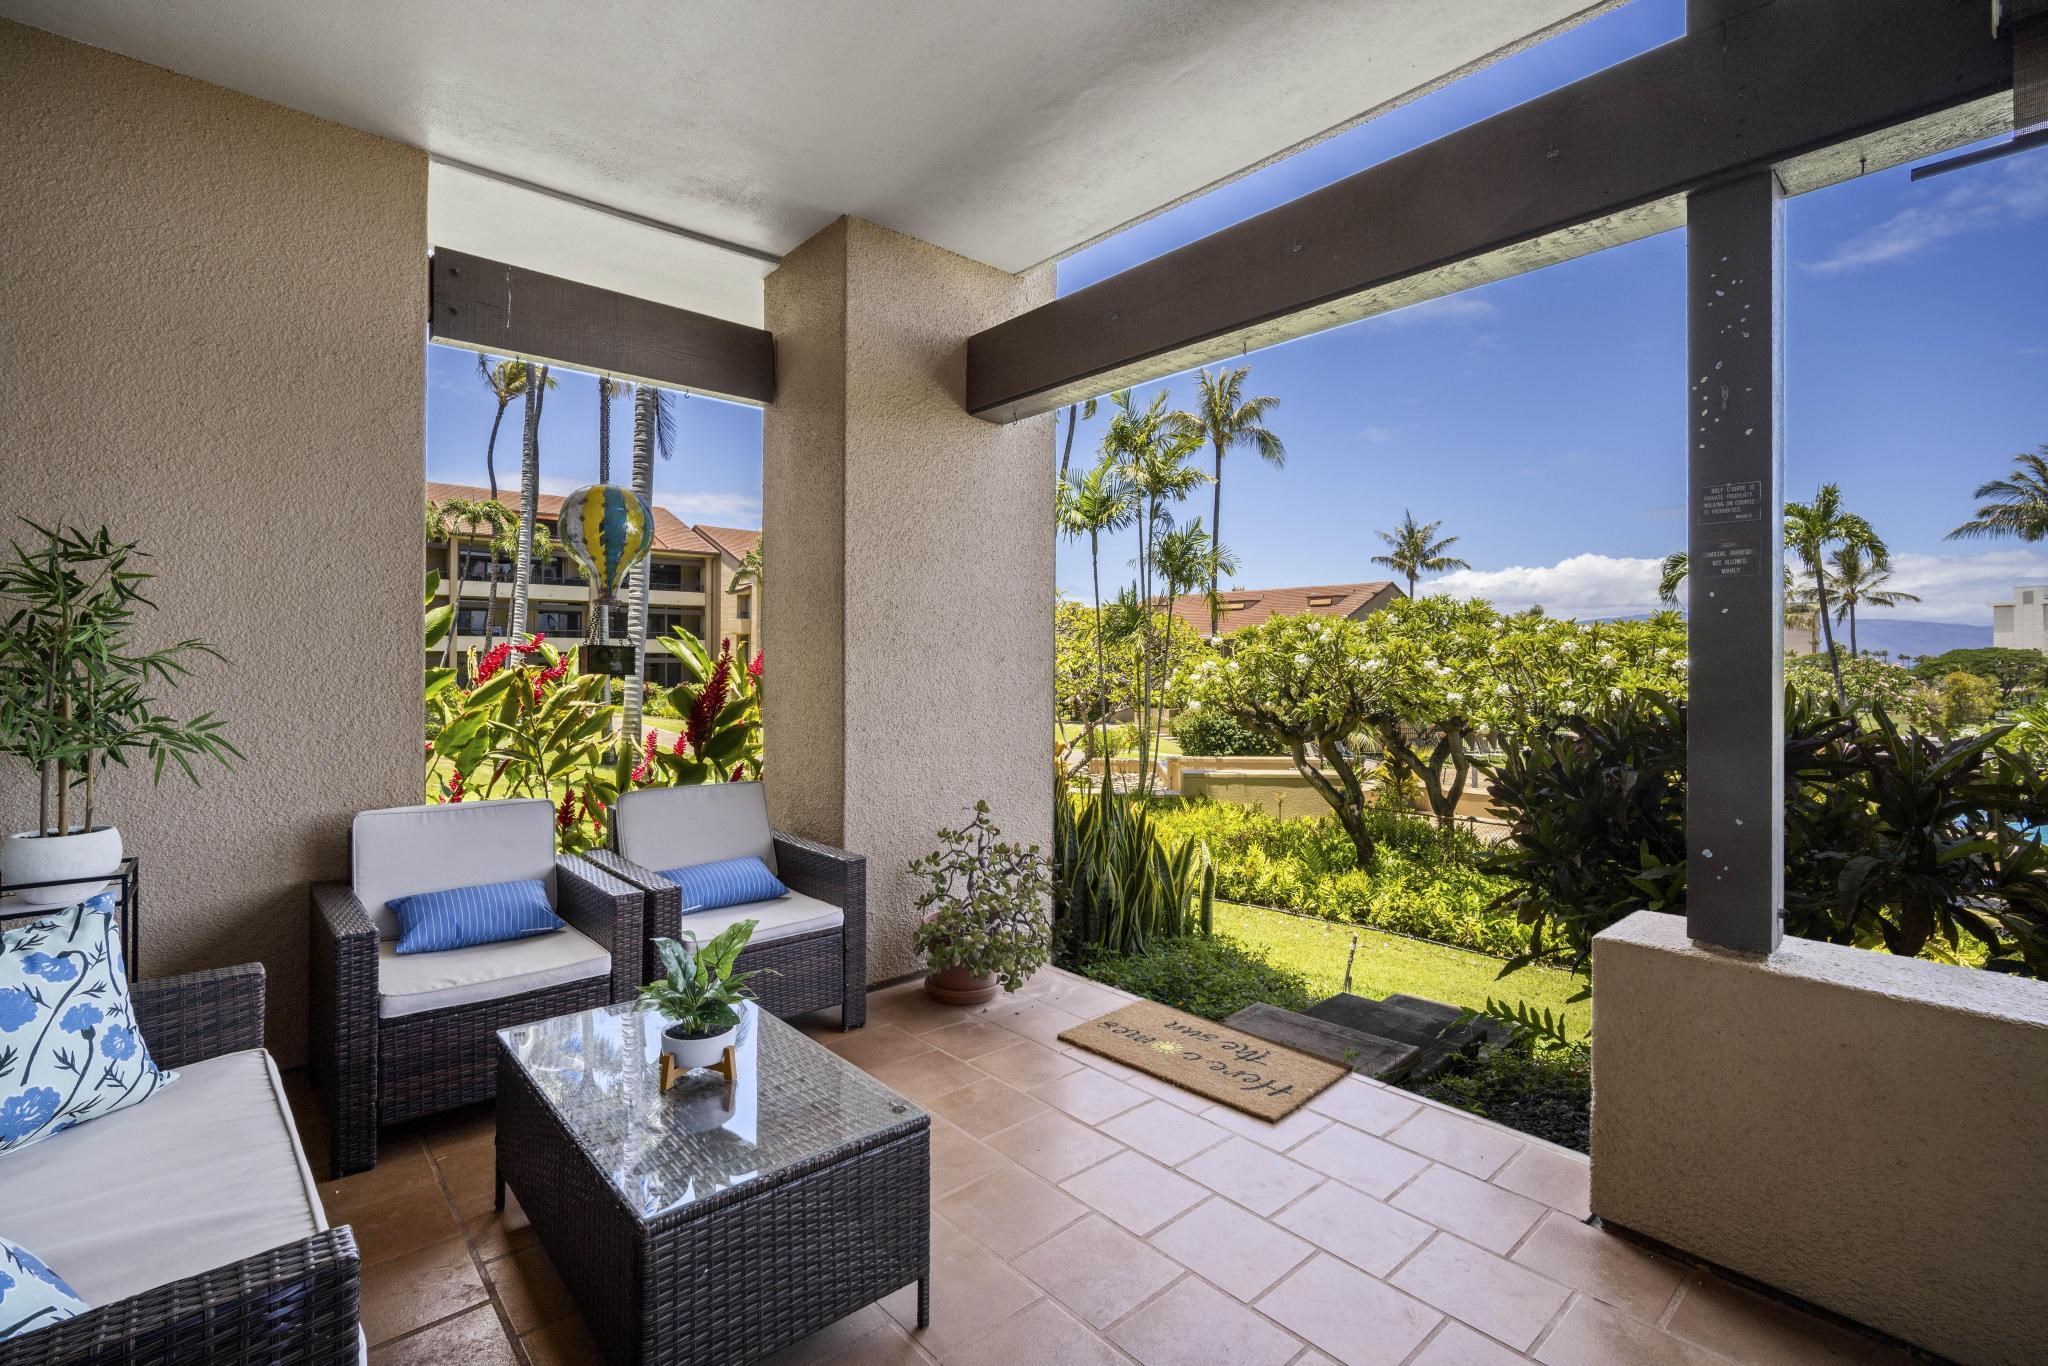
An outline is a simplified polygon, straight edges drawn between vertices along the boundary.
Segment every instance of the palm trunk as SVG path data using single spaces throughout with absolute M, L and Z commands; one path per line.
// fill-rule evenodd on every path
M 1218 570 L 1222 545 L 1220 533 L 1220 509 L 1221 477 L 1224 455 L 1223 446 L 1219 440 L 1215 445 L 1214 483 L 1212 490 L 1212 516 L 1210 529 L 1211 569 L 1208 586 L 1210 625 L 1209 634 L 1213 637 L 1219 634 L 1220 622 L 1220 603 L 1217 596 L 1218 584 Z
M 1068 411 L 1069 423 L 1059 470 L 1059 478 L 1062 482 L 1066 479 L 1074 443 L 1078 420 L 1078 404 L 1070 404 Z
M 500 398 L 487 445 L 487 474 L 491 498 L 495 501 L 498 496 L 498 485 L 495 473 L 494 454 L 496 441 L 504 413 L 510 400 Z
M 1847 603 L 1848 611 L 1848 622 L 1850 633 L 1850 645 L 1852 658 L 1860 655 L 1857 627 L 1857 605 L 1856 600 L 1852 599 Z
M 633 674 L 624 685 L 622 730 L 635 751 L 642 744 L 642 734 L 650 580 L 648 562 L 644 557 L 631 571 L 628 582 L 633 612 L 629 633 L 635 649 Z M 652 472 L 654 454 L 657 393 L 651 385 L 641 384 L 635 390 L 632 487 L 635 492 L 651 500 Z
M 1091 570 L 1094 596 L 1095 638 L 1098 672 L 1097 706 L 1091 725 L 1096 735 L 1094 750 L 1103 759 L 1105 785 L 1109 782 L 1111 775 L 1110 756 L 1103 752 L 1103 741 L 1107 734 L 1106 675 L 1106 660 L 1103 637 L 1102 607 L 1099 570 L 1099 532 L 1091 527 Z
M 1830 607 L 1823 573 L 1816 572 L 1817 602 L 1821 629 L 1838 703 L 1843 712 L 1849 711 L 1849 704 L 1843 682 L 1832 630 Z
M 1151 654 L 1153 602 L 1151 588 L 1148 532 L 1153 511 L 1149 502 L 1139 520 L 1139 595 L 1143 611 L 1141 621 L 1140 682 L 1136 711 L 1138 760 L 1138 793 L 1141 798 L 1147 793 L 1148 740 L 1151 690 Z
M 510 636 L 516 642 L 523 642 L 528 636 L 529 605 L 532 571 L 533 544 L 538 508 L 540 394 L 545 385 L 546 367 L 529 368 L 525 396 L 524 427 L 522 444 L 520 525 L 516 545 L 516 558 Z
M 456 659 L 458 638 L 461 633 L 460 624 L 461 583 L 460 576 L 459 539 L 452 526 L 448 532 L 448 572 L 447 579 L 450 604 L 453 618 L 447 636 L 445 663 L 452 667 Z

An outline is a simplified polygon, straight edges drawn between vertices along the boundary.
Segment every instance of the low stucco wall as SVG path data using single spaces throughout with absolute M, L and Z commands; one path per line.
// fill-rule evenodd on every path
M 1793 938 L 1767 960 L 1701 947 L 1686 938 L 1682 917 L 1641 912 L 1597 937 L 1591 1207 L 1608 1220 L 1964 1363 L 2040 1363 L 2048 1358 L 2048 1100 L 2048 984 Z
M 426 156 L 414 149 L 2 20 L 0 24 L 0 370 L 9 376 L 0 421 L 0 535 L 27 535 L 15 516 L 109 530 L 149 551 L 155 603 L 138 633 L 145 647 L 194 636 L 217 644 L 232 666 L 200 664 L 191 683 L 165 696 L 174 715 L 213 710 L 247 759 L 233 776 L 209 770 L 198 792 L 174 775 L 152 788 L 144 766 L 107 775 L 98 809 L 142 860 L 142 968 L 145 976 L 260 959 L 269 970 L 270 1046 L 286 1064 L 304 1056 L 308 881 L 347 876 L 347 828 L 354 811 L 421 800 L 420 617 L 426 219 Z M 12 763 L 0 771 L 0 830 L 31 829 L 36 811 L 33 777 Z

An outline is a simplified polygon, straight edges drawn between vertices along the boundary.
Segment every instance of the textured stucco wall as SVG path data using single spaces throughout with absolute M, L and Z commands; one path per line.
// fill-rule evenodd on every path
M 270 969 L 271 1047 L 288 1063 L 304 1054 L 306 883 L 347 874 L 346 827 L 353 811 L 420 799 L 419 663 L 426 171 L 422 152 L 0 20 L 0 366 L 9 394 L 0 407 L 0 514 L 17 535 L 16 516 L 108 527 L 152 552 L 155 602 L 145 641 L 201 636 L 229 656 L 168 699 L 179 713 L 213 708 L 248 759 L 235 776 L 209 772 L 200 791 L 171 776 L 153 790 L 141 774 L 111 774 L 101 807 L 144 861 L 143 967 L 146 975 L 259 959 Z M 0 827 L 32 827 L 35 789 L 24 771 L 0 769 Z
M 763 640 L 776 680 L 768 685 L 769 797 L 778 822 L 842 843 L 870 860 L 870 979 L 898 976 L 921 966 L 911 944 L 916 890 L 904 865 L 931 846 L 936 828 L 962 822 L 975 799 L 986 798 L 1007 836 L 1050 845 L 1052 672 L 1049 608 L 1053 594 L 1051 418 L 994 426 L 964 412 L 965 338 L 1052 296 L 1050 270 L 1015 277 L 858 219 L 841 219 L 790 255 L 767 282 L 768 325 L 778 339 L 778 395 L 765 420 L 764 531 L 774 555 L 775 616 Z
M 2048 1359 L 2048 1189 L 2037 1177 L 2048 1165 L 2048 984 L 1791 938 L 1768 960 L 1693 946 L 1679 917 L 1640 912 L 1597 938 L 1591 1208 L 1605 1218 L 1964 1363 L 2037 1363 Z

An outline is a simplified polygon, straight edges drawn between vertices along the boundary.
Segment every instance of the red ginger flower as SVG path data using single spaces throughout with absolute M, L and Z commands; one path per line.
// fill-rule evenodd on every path
M 561 829 L 566 830 L 572 828 L 576 823 L 578 816 L 573 790 L 565 793 L 556 816 L 556 822 Z
M 526 644 L 512 646 L 521 654 L 530 654 L 538 650 L 546 638 L 544 633 L 534 633 Z
M 505 663 L 513 647 L 510 641 L 501 641 L 490 649 L 479 661 L 474 682 L 479 685 L 489 680 Z
M 654 764 L 658 737 L 656 732 L 650 729 L 646 734 L 641 761 L 632 771 L 631 778 L 632 783 L 641 783 L 646 779 Z
M 568 658 L 562 657 L 556 664 L 545 669 L 537 676 L 533 688 L 533 701 L 538 704 L 542 699 L 546 689 L 566 674 L 568 667 Z
M 447 783 L 447 794 L 446 801 L 450 803 L 461 803 L 466 795 L 463 777 L 460 771 L 456 771 Z
M 757 652 L 748 667 L 749 677 L 758 682 L 762 677 L 764 652 Z
M 728 696 L 733 662 L 729 638 L 722 643 L 722 651 L 710 677 L 696 699 L 686 724 L 686 736 L 692 750 L 701 755 L 712 725 L 725 706 Z

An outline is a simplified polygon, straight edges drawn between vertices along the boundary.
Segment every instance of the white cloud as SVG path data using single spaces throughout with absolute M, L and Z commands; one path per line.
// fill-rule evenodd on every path
M 670 493 L 657 491 L 654 500 L 687 522 L 724 526 L 758 528 L 761 521 L 761 504 L 758 495 L 727 492 L 701 491 Z
M 1518 610 L 1540 602 L 1551 616 L 1590 618 L 1633 616 L 1657 610 L 1658 559 L 1581 554 L 1548 566 L 1516 566 L 1503 569 L 1460 571 L 1429 582 L 1424 589 L 1463 598 L 1482 597 L 1504 610 Z M 2048 583 L 2048 550 L 2013 547 L 1955 554 L 1896 554 L 1890 587 L 1918 595 L 1923 601 L 1883 610 L 1884 619 L 1935 621 L 1989 624 L 1991 603 L 2010 600 L 2011 589 L 2018 583 Z
M 2048 164 L 2035 159 L 2021 159 L 2003 164 L 1995 175 L 1958 185 L 1926 204 L 1916 205 L 1839 243 L 1828 255 L 1806 264 L 1807 269 L 1820 274 L 1844 273 L 1899 260 L 1944 240 L 2011 221 L 2026 221 L 2048 214 Z
M 1435 322 L 1467 322 L 1496 317 L 1500 311 L 1496 304 L 1468 292 L 1448 295 L 1418 303 L 1380 316 L 1380 323 L 1382 327 L 1402 326 Z

